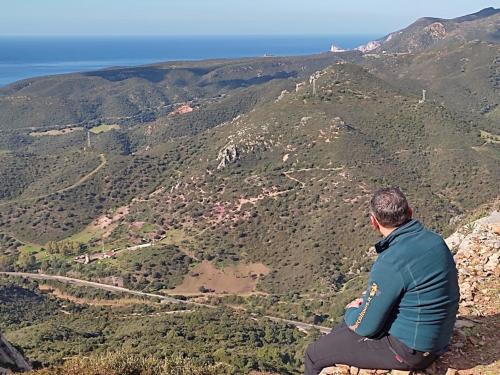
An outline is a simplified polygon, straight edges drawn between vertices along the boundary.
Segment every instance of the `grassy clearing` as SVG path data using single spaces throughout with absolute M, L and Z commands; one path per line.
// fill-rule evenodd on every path
M 195 253 L 193 246 L 195 242 L 193 238 L 185 233 L 183 230 L 177 229 L 168 230 L 164 237 L 159 243 L 177 246 L 182 252 L 194 260 L 198 260 Z
M 34 254 L 38 254 L 40 251 L 42 247 L 41 245 L 33 244 L 25 244 L 19 248 L 19 250 L 21 253 Z
M 30 255 L 34 255 L 37 261 L 40 262 L 46 260 L 52 260 L 56 259 L 63 260 L 71 260 L 73 257 L 73 255 L 51 254 L 46 250 L 46 246 L 35 244 L 27 244 L 19 248 L 20 254 Z
M 160 242 L 162 243 L 169 244 L 178 245 L 182 244 L 183 241 L 188 241 L 192 239 L 182 230 L 178 229 L 171 229 L 169 230 L 168 230 L 165 236 L 167 236 Z
M 104 124 L 91 128 L 90 131 L 91 132 L 95 134 L 98 134 L 120 129 L 120 126 L 116 124 Z
M 500 108 L 497 106 L 491 111 L 486 114 L 486 117 L 491 120 L 494 121 L 498 121 L 500 118 Z
M 486 131 L 482 130 L 481 129 L 480 134 L 481 138 L 485 140 L 486 142 L 491 143 L 496 143 L 496 144 L 500 143 L 500 135 L 496 135 Z
M 89 242 L 93 239 L 98 238 L 102 236 L 104 232 L 104 230 L 100 229 L 95 226 L 91 224 L 81 231 L 70 236 L 64 239 L 65 241 L 69 241 L 79 243 L 87 243 Z
M 156 230 L 157 228 L 157 226 L 153 224 L 147 223 L 146 223 L 141 227 L 139 232 L 143 234 L 147 234 L 152 232 Z

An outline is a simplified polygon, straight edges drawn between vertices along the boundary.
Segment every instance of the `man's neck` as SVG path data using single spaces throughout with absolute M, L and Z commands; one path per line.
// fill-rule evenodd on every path
M 396 227 L 392 228 L 387 228 L 380 226 L 379 229 L 380 233 L 382 234 L 384 238 L 390 235 L 393 231 L 397 229 Z

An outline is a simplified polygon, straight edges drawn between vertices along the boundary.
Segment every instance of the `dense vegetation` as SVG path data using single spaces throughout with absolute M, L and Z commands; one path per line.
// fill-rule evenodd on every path
M 195 283 L 181 298 L 198 298 L 218 308 L 171 314 L 179 308 L 146 304 L 115 307 L 62 302 L 38 291 L 36 285 L 3 284 L 0 328 L 32 357 L 48 364 L 83 353 L 114 351 L 123 344 L 133 355 L 152 355 L 167 359 L 189 354 L 194 364 L 228 363 L 232 371 L 269 370 L 285 373 L 297 372 L 307 338 L 292 328 L 255 319 L 264 314 L 328 325 L 340 320 L 344 305 L 361 290 L 374 254 L 368 249 L 378 238 L 368 225 L 367 208 L 372 191 L 384 185 L 400 186 L 408 195 L 418 220 L 446 235 L 468 211 L 497 197 L 500 174 L 500 85 L 500 46 L 491 30 L 500 14 L 490 10 L 477 15 L 453 20 L 423 19 L 387 40 L 370 53 L 352 52 L 283 58 L 259 58 L 230 61 L 180 62 L 26 80 L 0 89 L 0 270 L 54 273 L 114 284 L 145 291 L 166 292 L 188 280 L 213 280 L 214 274 L 200 275 L 194 268 L 207 263 L 223 276 L 235 272 L 234 283 L 249 280 L 245 295 L 229 296 Z M 68 287 L 56 288 L 74 300 L 119 300 L 112 294 Z M 257 264 L 259 270 L 233 271 L 248 264 Z M 243 309 L 237 315 L 225 305 Z M 428 90 L 426 100 L 421 100 L 422 89 Z
M 304 346 L 313 336 L 307 337 L 294 328 L 266 320 L 254 319 L 247 313 L 230 311 L 224 308 L 212 309 L 201 309 L 172 313 L 167 305 L 136 305 L 110 308 L 79 305 L 55 299 L 39 292 L 35 283 L 19 284 L 0 279 L 0 294 L 3 303 L 0 307 L 0 329 L 10 341 L 23 348 L 25 355 L 41 364 L 57 363 L 69 357 L 84 355 L 91 352 L 104 353 L 111 351 L 123 350 L 131 355 L 139 355 L 145 358 L 176 358 L 188 357 L 191 364 L 200 366 L 222 363 L 227 364 L 228 373 L 245 373 L 251 370 L 268 370 L 284 374 L 297 372 L 300 367 Z
M 485 142 L 480 136 L 483 125 L 495 126 L 484 116 L 476 122 L 473 113 L 468 117 L 432 100 L 419 104 L 416 96 L 399 85 L 395 86 L 355 65 L 338 64 L 319 73 L 316 79 L 317 95 L 308 84 L 294 92 L 281 94 L 281 99 L 262 103 L 255 99 L 256 88 L 240 89 L 184 115 L 167 116 L 154 122 L 92 135 L 92 150 L 81 151 L 86 138 L 82 131 L 62 135 L 38 137 L 26 148 L 37 152 L 24 161 L 10 153 L 1 155 L 9 163 L 29 163 L 34 172 L 27 168 L 9 169 L 9 183 L 5 187 L 13 199 L 4 199 L 0 219 L 5 238 L 13 238 L 9 253 L 2 254 L 3 269 L 43 270 L 47 272 L 65 273 L 71 270 L 87 278 L 118 276 L 129 286 L 152 290 L 173 287 L 188 270 L 187 265 L 206 259 L 221 266 L 233 262 L 263 262 L 272 270 L 260 283 L 261 290 L 282 293 L 310 290 L 331 293 L 359 272 L 366 271 L 370 263 L 365 251 L 376 239 L 366 221 L 366 207 L 370 192 L 380 185 L 400 185 L 410 197 L 419 218 L 438 231 L 450 230 L 449 219 L 497 196 L 498 144 Z M 172 262 L 145 262 L 151 253 L 143 251 L 133 255 L 136 259 L 127 262 L 127 255 L 83 267 L 74 262 L 73 256 L 125 248 L 131 244 L 162 239 L 175 230 L 183 244 L 168 238 L 162 244 L 179 246 L 188 256 Z M 128 212 L 105 230 L 89 224 L 101 215 L 114 216 L 117 207 L 127 207 Z M 211 112 L 244 98 L 249 106 L 236 109 L 208 124 Z M 48 241 L 68 241 L 74 251 L 48 251 Z M 226 148 L 235 149 L 237 157 L 218 168 Z M 45 172 L 51 170 L 59 177 L 50 179 Z M 258 90 L 271 92 L 270 82 Z M 67 168 L 79 169 L 79 175 L 67 172 Z M 247 111 L 252 110 L 226 121 L 240 111 Z M 30 246 L 18 247 L 18 241 Z
M 45 127 L 64 127 L 69 124 L 77 125 L 84 124 L 114 123 L 118 122 L 122 124 L 149 122 L 170 112 L 177 103 L 204 100 L 220 96 L 245 87 L 260 85 L 273 80 L 285 80 L 299 76 L 305 76 L 316 70 L 321 69 L 338 60 L 339 56 L 330 54 L 288 58 L 255 58 L 230 61 L 181 62 L 159 64 L 154 66 L 111 69 L 85 73 L 23 80 L 0 89 L 0 123 L 6 129 L 21 129 Z M 345 55 L 360 55 L 354 52 Z

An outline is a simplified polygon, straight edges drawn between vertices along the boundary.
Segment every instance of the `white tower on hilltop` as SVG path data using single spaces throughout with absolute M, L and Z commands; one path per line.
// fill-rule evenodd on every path
M 425 102 L 426 100 L 426 91 L 424 88 L 422 91 L 422 99 L 420 100 L 419 101 L 420 104 Z

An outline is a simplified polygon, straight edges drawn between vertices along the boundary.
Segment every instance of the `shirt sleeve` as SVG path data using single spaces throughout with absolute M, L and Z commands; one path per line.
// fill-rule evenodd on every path
M 359 335 L 366 337 L 373 337 L 380 333 L 384 327 L 395 305 L 399 300 L 401 295 L 404 290 L 404 282 L 400 273 L 386 264 L 376 262 L 373 267 L 371 272 L 367 290 L 363 298 L 363 302 L 361 306 L 357 308 L 350 308 L 345 311 L 344 319 L 350 329 Z

